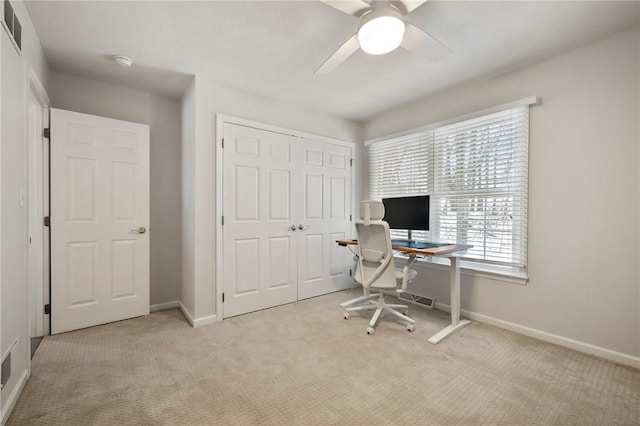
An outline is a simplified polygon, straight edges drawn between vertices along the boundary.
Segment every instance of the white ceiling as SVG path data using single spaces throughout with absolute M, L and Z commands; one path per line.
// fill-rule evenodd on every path
M 286 102 L 323 111 L 353 120 L 365 121 L 384 111 L 454 85 L 520 68 L 554 54 L 638 25 L 640 21 L 640 1 L 617 2 L 607 1 L 546 2 L 524 1 L 493 2 L 477 1 L 468 2 L 431 0 L 412 12 L 407 20 L 430 33 L 454 52 L 441 62 L 435 64 L 400 49 L 384 56 L 369 56 L 359 51 L 328 75 L 314 75 L 315 69 L 357 29 L 358 20 L 317 1 L 265 1 L 191 2 L 145 1 L 141 2 L 47 1 L 28 1 L 27 7 L 52 70 L 114 83 L 175 97 L 180 97 L 193 74 L 201 75 L 210 80 Z M 129 56 L 136 62 L 131 69 L 123 69 L 110 60 L 115 53 Z

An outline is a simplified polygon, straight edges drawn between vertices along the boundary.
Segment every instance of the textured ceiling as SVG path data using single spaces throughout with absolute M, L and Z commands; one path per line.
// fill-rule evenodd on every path
M 314 75 L 315 69 L 357 29 L 358 19 L 316 1 L 265 1 L 191 2 L 145 1 L 141 2 L 49 1 L 28 1 L 27 7 L 51 68 L 56 71 L 114 83 L 175 97 L 180 97 L 192 75 L 196 74 L 229 86 L 354 120 L 364 121 L 394 107 L 458 84 L 519 68 L 560 52 L 637 25 L 640 21 L 640 2 L 584 1 L 569 2 L 481 1 L 464 2 L 431 0 L 412 12 L 406 19 L 426 31 L 450 48 L 454 52 L 437 65 L 400 49 L 384 56 L 369 56 L 359 51 L 328 75 Z M 129 56 L 136 62 L 131 69 L 120 68 L 110 59 L 115 53 Z

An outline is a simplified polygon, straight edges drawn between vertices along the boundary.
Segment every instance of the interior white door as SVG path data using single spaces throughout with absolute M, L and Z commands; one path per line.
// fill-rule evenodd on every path
M 348 288 L 351 282 L 349 271 L 351 265 L 350 252 L 334 243 L 336 239 L 344 239 L 348 236 L 350 227 L 351 183 L 351 152 L 349 147 L 316 141 L 303 139 L 299 178 L 302 188 L 300 199 L 301 208 L 299 232 L 300 243 L 298 266 L 298 300 L 304 299 Z
M 295 301 L 297 297 L 296 260 L 297 243 L 294 225 L 295 212 L 293 203 L 295 176 L 294 138 L 283 134 L 268 132 L 248 127 L 224 123 L 223 172 L 223 230 L 224 264 L 223 268 L 224 286 L 224 318 Z
M 51 109 L 51 314 L 51 325 L 53 334 L 148 314 L 149 310 L 149 149 L 149 126 L 57 109 Z

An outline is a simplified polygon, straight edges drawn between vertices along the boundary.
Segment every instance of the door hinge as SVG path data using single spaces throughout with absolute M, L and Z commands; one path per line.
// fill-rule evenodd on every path
M 51 309 L 50 304 L 46 304 L 45 306 L 44 304 L 44 312 L 45 314 L 49 314 L 51 313 Z
M 224 150 L 224 138 L 222 138 L 222 147 Z
M 50 137 L 50 128 L 44 128 L 43 131 L 43 137 L 49 139 Z
M 221 225 L 224 226 L 224 216 L 222 216 L 221 221 Z
M 349 271 L 349 276 L 351 277 L 353 272 L 351 268 Z
M 350 159 L 350 165 L 352 168 L 353 164 L 353 159 L 354 158 Z
M 350 214 L 349 217 L 349 221 L 352 222 L 352 214 Z
M 222 303 L 224 303 L 225 299 L 225 294 L 223 291 L 222 296 Z
M 45 226 L 49 227 L 50 225 L 50 217 L 48 216 L 46 217 L 44 217 L 44 226 Z

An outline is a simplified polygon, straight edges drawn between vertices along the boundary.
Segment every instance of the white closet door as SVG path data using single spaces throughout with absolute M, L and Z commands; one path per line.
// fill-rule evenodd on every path
M 351 194 L 351 147 L 295 137 L 260 129 L 224 123 L 223 173 L 223 259 L 224 299 L 223 314 L 225 318 L 287 303 L 347 288 L 350 284 L 350 252 L 335 244 L 335 240 L 349 237 Z
M 297 300 L 297 284 L 296 269 L 297 246 L 296 231 L 289 228 L 294 224 L 295 215 L 294 200 L 295 138 L 281 134 L 225 123 L 224 127 L 223 192 L 223 236 L 224 318 L 291 302 Z
M 58 333 L 143 315 L 149 314 L 149 235 L 146 231 L 149 226 L 149 126 L 56 109 L 51 109 L 51 309 L 52 333 Z
M 303 139 L 302 161 L 300 162 L 299 179 L 302 185 L 302 192 L 300 196 L 301 210 L 300 220 L 303 228 L 301 232 L 298 265 L 298 300 L 304 299 L 348 288 L 351 281 L 349 270 L 351 264 L 349 251 L 335 243 L 335 239 L 343 239 L 349 236 L 350 223 L 351 185 L 350 148 L 339 145 Z

